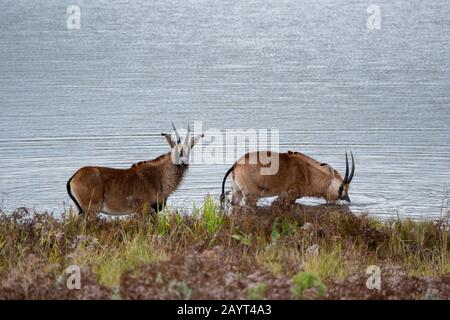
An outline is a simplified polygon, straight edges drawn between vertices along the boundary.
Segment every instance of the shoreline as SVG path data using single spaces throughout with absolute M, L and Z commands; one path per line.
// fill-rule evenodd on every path
M 236 212 L 232 214 L 223 214 L 218 203 L 208 197 L 202 206 L 185 215 L 175 210 L 167 209 L 154 220 L 149 216 L 140 217 L 132 216 L 119 219 L 97 218 L 88 220 L 64 215 L 59 219 L 48 213 L 41 214 L 18 210 L 10 214 L 0 213 L 0 299 L 257 299 L 450 299 L 450 234 L 448 222 L 400 220 L 381 221 L 366 214 L 355 215 L 343 206 L 329 207 L 310 207 L 298 205 L 283 208 L 271 206 L 258 208 L 255 212 Z M 66 269 L 71 266 L 80 272 L 80 290 L 70 290 L 67 285 L 70 275 Z M 380 278 L 380 289 L 367 287 L 367 282 L 372 275 Z

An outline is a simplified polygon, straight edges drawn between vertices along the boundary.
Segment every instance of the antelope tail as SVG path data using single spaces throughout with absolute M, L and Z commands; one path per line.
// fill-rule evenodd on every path
M 230 174 L 234 169 L 234 164 L 226 173 L 223 179 L 222 184 L 222 192 L 220 198 L 220 202 L 222 207 L 223 207 L 225 199 L 225 186 L 226 180 Z
M 73 178 L 73 176 L 72 176 L 67 183 L 67 191 L 70 197 L 75 204 L 78 210 L 80 215 L 84 213 L 80 205 L 76 199 L 73 195 L 71 191 L 71 187 L 70 184 Z

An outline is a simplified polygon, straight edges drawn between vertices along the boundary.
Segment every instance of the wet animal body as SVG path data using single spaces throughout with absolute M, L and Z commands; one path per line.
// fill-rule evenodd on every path
M 292 204 L 298 199 L 304 197 L 313 197 L 322 198 L 331 203 L 341 200 L 350 202 L 349 189 L 355 170 L 353 154 L 351 152 L 352 168 L 349 172 L 349 163 L 347 153 L 345 153 L 346 161 L 346 171 L 344 179 L 340 173 L 328 164 L 319 162 L 299 152 L 276 153 L 269 151 L 259 151 L 245 154 L 231 167 L 225 175 L 222 184 L 222 201 L 225 197 L 225 181 L 231 174 L 231 183 L 232 205 L 239 205 L 242 201 L 249 206 L 255 206 L 259 198 L 266 197 L 278 197 L 275 201 L 285 204 Z M 267 161 L 260 161 L 268 158 L 278 162 L 278 170 L 273 174 L 262 174 L 264 168 L 268 167 Z
M 142 212 L 145 208 L 151 211 L 156 212 L 164 207 L 168 198 L 179 186 L 189 167 L 189 157 L 191 149 L 203 135 L 191 137 L 189 128 L 183 144 L 176 129 L 172 124 L 176 137 L 175 141 L 170 134 L 162 133 L 171 148 L 169 152 L 154 159 L 137 163 L 126 169 L 119 169 L 90 166 L 79 169 L 67 182 L 67 190 L 78 210 L 79 214 L 96 214 L 101 212 L 111 215 L 119 215 Z

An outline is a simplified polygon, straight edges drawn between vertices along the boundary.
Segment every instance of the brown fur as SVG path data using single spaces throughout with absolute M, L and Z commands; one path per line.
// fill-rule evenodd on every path
M 68 182 L 68 190 L 70 195 L 79 208 L 80 213 L 84 213 L 95 214 L 99 212 L 103 212 L 109 214 L 123 214 L 139 212 L 147 206 L 151 210 L 157 211 L 165 204 L 167 199 L 177 188 L 181 182 L 188 168 L 188 164 L 173 164 L 170 152 L 155 159 L 138 163 L 127 169 L 116 169 L 104 167 L 84 167 L 77 171 Z
M 303 197 L 318 197 L 326 199 L 329 202 L 335 202 L 338 198 L 337 190 L 335 186 L 339 187 L 343 180 L 342 176 L 330 166 L 319 162 L 301 153 L 288 151 L 288 153 L 276 153 L 268 151 L 247 153 L 236 162 L 226 175 L 224 179 L 222 196 L 224 196 L 224 184 L 228 174 L 232 173 L 232 201 L 233 205 L 238 204 L 243 197 L 246 201 L 247 205 L 254 206 L 259 198 L 277 196 L 277 202 L 292 203 L 297 199 Z M 279 157 L 279 168 L 277 173 L 273 175 L 261 175 L 261 168 L 271 166 L 261 164 L 260 159 L 262 152 L 265 157 Z M 254 164 L 249 164 L 249 159 L 255 159 L 256 154 L 258 161 Z M 345 195 L 348 191 L 349 185 L 344 183 L 343 187 Z M 332 182 L 336 183 L 330 189 Z

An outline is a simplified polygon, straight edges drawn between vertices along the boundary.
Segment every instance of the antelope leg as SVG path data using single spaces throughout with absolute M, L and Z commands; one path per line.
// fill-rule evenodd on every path
M 285 192 L 281 194 L 272 202 L 273 207 L 274 206 L 282 206 L 293 205 L 295 202 L 297 198 L 294 194 L 291 194 L 287 192 Z

